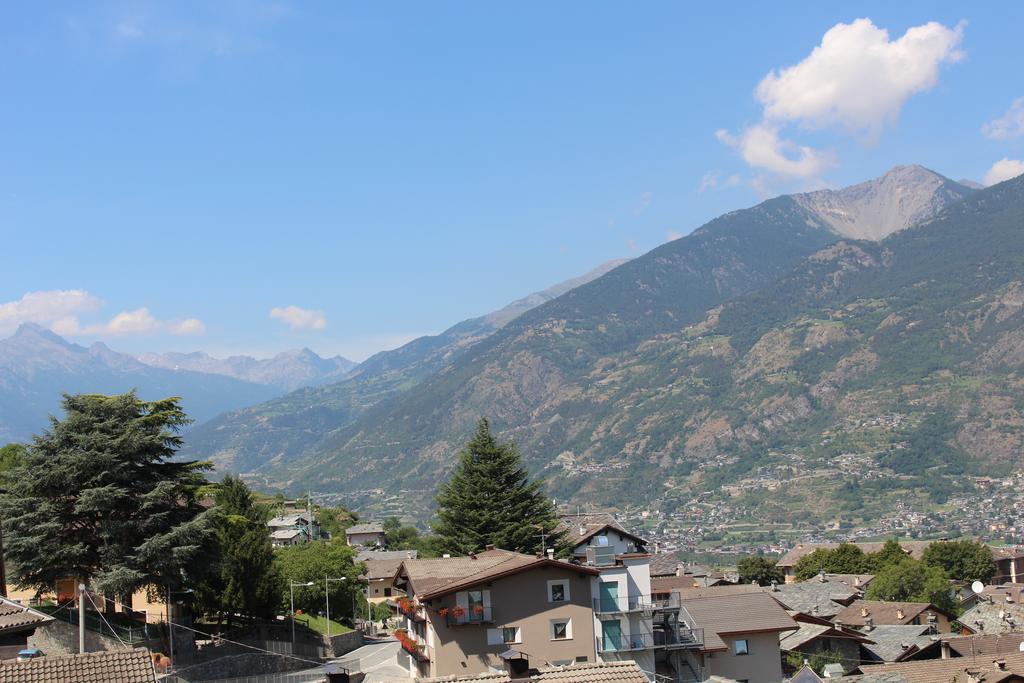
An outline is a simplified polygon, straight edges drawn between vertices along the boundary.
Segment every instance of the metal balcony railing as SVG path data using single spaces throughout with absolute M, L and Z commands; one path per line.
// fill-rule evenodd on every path
M 492 608 L 488 606 L 475 606 L 467 608 L 463 608 L 461 612 L 457 609 L 449 609 L 446 615 L 446 622 L 448 626 L 457 626 L 479 624 L 489 624 L 493 623 Z
M 638 611 L 675 610 L 680 609 L 680 598 L 678 593 L 650 595 L 635 594 L 623 596 L 603 596 L 594 600 L 594 611 L 599 614 L 618 613 Z
M 703 644 L 703 629 L 679 629 L 678 634 L 664 631 L 656 631 L 652 633 L 638 633 L 615 635 L 607 634 L 596 637 L 598 651 L 602 653 L 623 652 L 660 648 L 700 648 Z

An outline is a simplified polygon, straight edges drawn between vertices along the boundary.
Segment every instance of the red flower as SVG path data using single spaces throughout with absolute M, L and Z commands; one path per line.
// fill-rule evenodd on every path
M 457 618 L 461 617 L 465 615 L 465 609 L 460 606 L 456 606 L 452 611 L 453 615 Z
M 443 617 L 447 616 L 449 612 L 448 608 L 440 608 L 437 612 L 439 616 Z
M 475 614 L 479 615 L 483 614 L 484 610 L 484 607 L 480 605 L 473 605 L 473 610 Z

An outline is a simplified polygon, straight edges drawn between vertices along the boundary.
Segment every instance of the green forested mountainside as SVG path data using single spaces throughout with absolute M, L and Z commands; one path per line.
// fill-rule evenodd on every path
M 844 241 L 828 245 L 787 268 L 788 274 L 765 285 L 735 254 L 739 239 L 704 230 L 702 265 L 718 255 L 718 263 L 703 270 L 670 250 L 651 252 L 659 264 L 675 263 L 698 279 L 729 265 L 741 272 L 717 278 L 735 286 L 706 290 L 710 306 L 696 315 L 690 296 L 681 310 L 669 308 L 674 298 L 652 290 L 657 279 L 622 274 L 640 260 L 528 314 L 394 401 L 385 402 L 320 444 L 322 448 L 268 482 L 342 490 L 377 487 L 421 491 L 428 497 L 469 424 L 482 413 L 517 443 L 531 466 L 547 472 L 554 493 L 620 504 L 643 492 L 701 490 L 738 482 L 762 465 L 788 461 L 795 453 L 812 465 L 850 454 L 864 457 L 865 473 L 878 471 L 878 481 L 836 481 L 835 500 L 853 503 L 872 488 L 901 485 L 920 488 L 938 502 L 962 483 L 962 471 L 994 472 L 1019 465 L 1024 404 L 1020 372 L 1024 357 L 1024 179 L 1018 178 L 967 198 L 926 223 L 877 243 Z M 602 322 L 587 294 L 609 298 L 622 287 L 605 287 L 612 274 L 638 285 L 629 299 L 623 293 Z M 757 291 L 714 306 L 744 286 Z M 813 229 L 791 248 L 814 241 Z M 646 333 L 632 334 L 629 327 L 647 323 Z M 799 493 L 784 502 L 799 506 Z
M 219 469 L 244 472 L 285 463 L 304 454 L 333 432 L 349 424 L 371 407 L 385 399 L 405 391 L 459 357 L 469 348 L 527 311 L 603 275 L 629 259 L 607 261 L 586 273 L 515 301 L 492 313 L 463 321 L 436 335 L 420 337 L 397 349 L 380 352 L 363 362 L 342 381 L 325 386 L 309 387 L 256 405 L 225 413 L 191 431 L 184 453 L 200 457 L 212 456 Z

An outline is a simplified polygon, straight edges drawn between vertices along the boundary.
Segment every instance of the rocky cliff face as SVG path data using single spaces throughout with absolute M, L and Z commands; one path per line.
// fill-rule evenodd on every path
M 837 190 L 826 190 L 794 195 L 798 204 L 820 217 L 833 231 L 842 236 L 855 239 L 880 240 L 893 233 L 931 218 L 953 203 L 967 196 L 975 190 L 920 166 L 896 166 L 880 178 Z

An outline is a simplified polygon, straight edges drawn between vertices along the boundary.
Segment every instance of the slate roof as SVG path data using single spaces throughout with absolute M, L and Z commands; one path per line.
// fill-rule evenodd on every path
M 903 625 L 910 624 L 915 618 L 920 616 L 922 621 L 925 621 L 924 613 L 930 611 L 940 614 L 945 614 L 942 610 L 928 603 L 856 600 L 840 611 L 834 618 L 835 622 L 848 626 L 864 626 L 867 618 L 871 618 L 876 626 L 885 625 Z M 866 616 L 861 613 L 864 608 L 868 611 Z M 901 610 L 903 617 L 897 616 Z
M 820 548 L 833 549 L 841 545 L 836 542 L 825 542 L 821 543 L 804 543 L 798 544 L 775 563 L 780 567 L 790 567 L 796 564 L 799 559 Z M 933 541 L 898 541 L 901 547 L 916 559 L 920 559 L 925 550 Z M 852 543 L 866 553 L 872 553 L 880 551 L 884 546 L 885 542 Z
M 153 683 L 158 679 L 148 649 L 118 650 L 62 656 L 47 656 L 22 662 L 0 663 L 0 683 Z
M 403 550 L 401 551 L 362 551 L 356 555 L 355 561 L 364 563 L 367 569 L 365 577 L 370 580 L 390 579 L 395 577 L 403 561 L 418 558 L 418 550 Z
M 565 531 L 567 543 L 574 547 L 588 542 L 590 538 L 604 530 L 610 528 L 637 541 L 642 545 L 646 545 L 647 541 L 630 532 L 620 525 L 613 515 L 606 513 L 590 513 L 588 514 L 566 516 L 560 520 L 559 529 Z
M 647 683 L 648 679 L 636 663 L 632 660 L 596 663 L 582 663 L 565 666 L 540 669 L 530 680 L 540 683 Z
M 649 566 L 649 570 L 651 578 L 658 577 L 669 577 L 676 576 L 677 569 L 683 567 L 683 563 L 679 559 L 674 553 L 659 553 L 652 556 Z
M 290 515 L 278 515 L 268 521 L 267 525 L 271 527 L 278 528 L 301 526 L 306 526 L 309 520 L 305 515 L 295 514 Z
M 766 587 L 762 589 L 788 609 L 818 616 L 829 617 L 836 615 L 861 594 L 859 589 L 841 580 L 831 579 L 826 575 L 823 582 L 820 577 L 799 583 L 783 584 L 773 587 Z
M 384 532 L 383 523 L 372 522 L 370 523 L 357 524 L 347 528 L 345 531 L 346 535 L 365 534 L 379 534 Z
M 907 683 L 968 683 L 971 676 L 986 683 L 997 683 L 1013 676 L 1024 676 L 1024 653 L 1013 653 L 999 656 L 999 660 L 1006 662 L 1003 670 L 990 659 L 976 659 L 962 658 L 936 659 L 873 665 L 862 665 L 861 670 L 863 674 L 890 673 L 901 674 Z
M 457 591 L 463 588 L 494 580 L 503 576 L 543 566 L 563 567 L 574 572 L 595 575 L 600 573 L 597 569 L 539 557 L 497 549 L 463 557 L 404 560 L 398 573 L 408 579 L 412 593 L 422 599 L 429 599 Z
M 1019 602 L 1009 603 L 996 600 L 991 603 L 984 601 L 979 602 L 959 616 L 958 621 L 969 629 L 977 633 L 1000 633 L 1024 630 L 1024 604 Z
M 938 640 L 928 634 L 929 629 L 928 624 L 922 625 L 879 625 L 864 634 L 875 642 L 863 645 L 864 650 L 869 654 L 869 659 L 874 659 L 880 662 L 895 662 L 938 644 Z
M 288 540 L 298 536 L 304 535 L 304 531 L 299 529 L 285 528 L 275 529 L 271 534 L 272 539 Z
M 732 593 L 691 598 L 683 597 L 681 605 L 692 617 L 694 622 L 691 626 L 704 629 L 704 651 L 727 649 L 721 636 L 727 634 L 775 632 L 797 630 L 799 626 L 776 601 L 760 590 L 748 593 Z M 706 591 L 721 590 L 713 588 Z
M 16 602 L 0 596 L 0 635 L 30 629 L 51 622 L 53 618 L 44 613 L 22 605 Z

